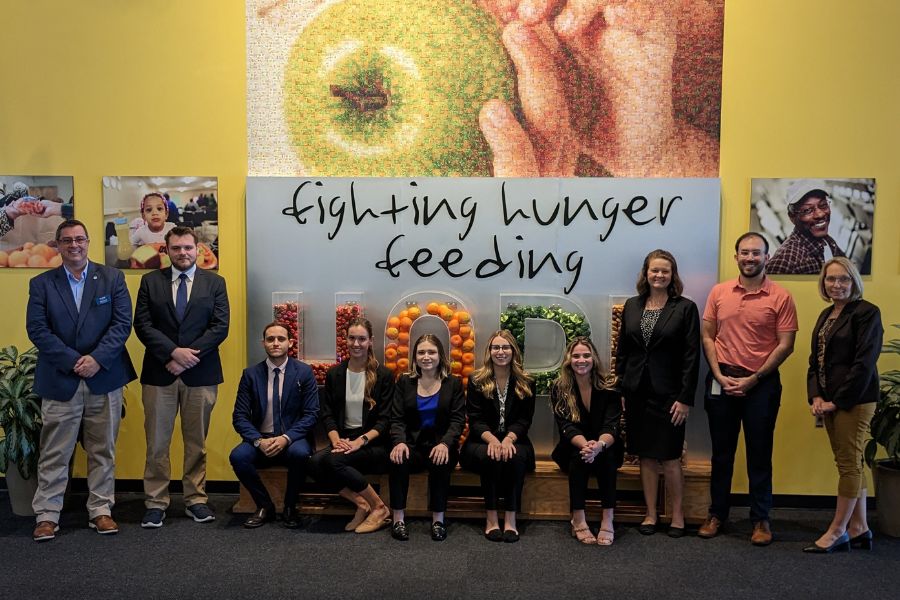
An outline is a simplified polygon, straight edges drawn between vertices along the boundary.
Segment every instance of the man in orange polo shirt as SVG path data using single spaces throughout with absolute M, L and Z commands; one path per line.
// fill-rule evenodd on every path
M 708 517 L 697 534 L 704 538 L 713 538 L 728 517 L 734 461 L 740 430 L 744 429 L 750 497 L 750 515 L 753 526 L 751 541 L 754 545 L 767 546 L 773 538 L 769 522 L 769 512 L 772 507 L 772 457 L 774 432 L 782 388 L 777 367 L 792 353 L 798 324 L 794 302 L 789 292 L 766 277 L 766 265 L 769 258 L 767 241 L 758 233 L 749 232 L 737 238 L 735 259 L 740 271 L 739 278 L 714 285 L 707 300 L 702 322 L 702 343 L 710 368 L 705 402 L 712 444 L 711 503 Z

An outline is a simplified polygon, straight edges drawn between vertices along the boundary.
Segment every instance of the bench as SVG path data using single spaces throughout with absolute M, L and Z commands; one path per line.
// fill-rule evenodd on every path
M 536 520 L 569 520 L 567 476 L 551 460 L 538 460 L 535 471 L 526 475 L 521 509 L 517 518 Z M 706 517 L 710 499 L 709 494 L 710 467 L 708 463 L 692 462 L 684 466 L 684 493 L 683 504 L 686 522 L 690 524 L 701 524 Z M 451 490 L 447 513 L 448 517 L 465 518 L 480 518 L 484 516 L 483 500 L 480 495 L 480 480 L 477 474 L 457 467 L 451 479 Z M 639 467 L 627 464 L 619 469 L 617 488 L 620 493 L 617 499 L 616 520 L 623 522 L 640 522 L 644 513 Z M 302 493 L 298 506 L 302 515 L 336 515 L 351 516 L 356 508 L 336 494 L 310 490 Z M 427 506 L 427 472 L 411 475 L 406 513 L 411 516 L 430 516 Z M 286 482 L 286 467 L 271 467 L 260 470 L 261 479 L 275 502 L 278 512 L 283 511 L 283 499 Z M 257 508 L 245 487 L 240 486 L 240 497 L 231 509 L 234 514 L 251 513 Z M 367 476 L 369 481 L 387 504 L 389 496 L 388 474 Z M 658 509 L 661 521 L 667 521 L 671 511 L 662 478 L 660 478 Z M 589 515 L 599 515 L 600 505 L 598 500 L 589 500 L 587 507 Z M 591 488 L 596 490 L 596 482 L 591 480 Z

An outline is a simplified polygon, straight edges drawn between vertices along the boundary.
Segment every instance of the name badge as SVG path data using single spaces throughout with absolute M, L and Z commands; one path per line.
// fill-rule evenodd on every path
M 104 295 L 106 296 L 98 297 L 96 300 L 96 305 L 100 306 L 101 305 L 107 304 L 111 302 L 111 299 L 109 295 Z

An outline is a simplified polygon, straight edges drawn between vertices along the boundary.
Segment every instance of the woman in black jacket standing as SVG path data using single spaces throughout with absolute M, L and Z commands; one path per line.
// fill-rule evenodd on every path
M 526 472 L 535 468 L 534 450 L 528 436 L 535 409 L 535 396 L 534 381 L 522 368 L 522 357 L 514 336 L 507 330 L 499 330 L 490 335 L 482 367 L 470 375 L 466 398 L 469 434 L 461 452 L 460 461 L 463 467 L 480 474 L 486 512 L 485 536 L 488 540 L 512 543 L 520 540 L 515 517 L 521 506 L 521 499 Z M 505 500 L 504 531 L 500 531 L 498 509 L 500 496 Z
M 645 517 L 638 529 L 644 535 L 654 534 L 657 527 L 657 501 L 660 464 L 663 471 L 671 500 L 672 512 L 668 536 L 681 537 L 684 533 L 682 452 L 684 443 L 686 423 L 697 385 L 701 343 L 698 310 L 692 301 L 682 296 L 683 286 L 674 256 L 664 250 L 654 250 L 645 257 L 636 287 L 638 295 L 628 299 L 624 307 L 617 350 L 616 369 L 620 388 L 625 398 L 626 442 L 629 452 L 639 457 L 642 483 L 646 507 Z
M 320 481 L 329 483 L 340 490 L 340 495 L 358 506 L 354 518 L 345 526 L 345 530 L 360 533 L 374 532 L 390 523 L 390 511 L 363 475 L 383 473 L 388 469 L 388 441 L 389 413 L 394 391 L 393 374 L 376 360 L 372 346 L 373 327 L 366 318 L 355 318 L 349 323 L 346 333 L 350 357 L 327 372 L 324 386 L 320 394 L 320 417 L 331 445 L 312 456 L 312 471 Z
M 818 317 L 812 336 L 807 381 L 808 395 L 812 414 L 823 419 L 839 473 L 837 505 L 834 517 L 827 531 L 803 551 L 814 553 L 828 553 L 856 548 L 872 549 L 872 535 L 866 520 L 866 480 L 863 468 L 863 449 L 866 435 L 880 393 L 877 363 L 883 340 L 883 328 L 878 307 L 862 299 L 863 287 L 861 277 L 852 262 L 843 257 L 835 257 L 825 263 L 819 277 L 819 292 L 823 299 L 831 303 Z

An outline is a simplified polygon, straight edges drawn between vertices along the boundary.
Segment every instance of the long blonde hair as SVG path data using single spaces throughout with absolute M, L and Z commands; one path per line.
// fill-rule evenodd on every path
M 560 370 L 559 375 L 552 385 L 556 393 L 551 407 L 554 413 L 578 423 L 581 419 L 580 412 L 578 408 L 575 375 L 571 366 L 574 347 L 581 344 L 590 350 L 592 358 L 591 383 L 593 389 L 610 389 L 614 384 L 614 379 L 604 375 L 598 353 L 594 344 L 588 337 L 577 337 L 568 344 Z
M 512 351 L 512 359 L 510 363 L 510 371 L 515 384 L 515 394 L 520 398 L 526 398 L 532 395 L 530 384 L 534 379 L 522 368 L 522 355 L 515 338 L 509 330 L 504 329 L 493 332 L 488 339 L 488 343 L 485 348 L 482 366 L 472 373 L 471 377 L 474 385 L 485 397 L 491 398 L 496 389 L 496 383 L 494 377 L 494 366 L 491 357 L 491 345 L 496 337 L 500 337 L 510 344 Z
M 374 408 L 376 402 L 373 395 L 373 391 L 377 380 L 377 371 L 379 363 L 375 356 L 372 344 L 373 332 L 373 327 L 370 321 L 362 317 L 356 317 L 350 321 L 345 331 L 345 335 L 349 337 L 349 329 L 353 327 L 363 327 L 366 331 L 370 341 L 367 353 L 364 397 L 370 409 Z

